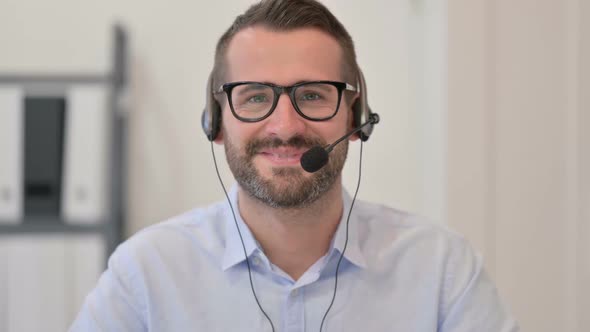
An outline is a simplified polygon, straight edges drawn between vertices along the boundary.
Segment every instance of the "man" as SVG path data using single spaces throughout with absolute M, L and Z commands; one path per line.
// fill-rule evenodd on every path
M 482 261 L 460 236 L 408 214 L 385 207 L 353 200 L 342 188 L 341 173 L 348 147 L 346 140 L 335 146 L 326 165 L 315 173 L 305 172 L 300 165 L 301 155 L 313 146 L 324 146 L 336 141 L 359 125 L 352 114 L 364 91 L 358 88 L 361 79 L 356 62 L 352 40 L 344 28 L 324 6 L 312 0 L 267 0 L 255 5 L 238 18 L 218 43 L 215 66 L 210 82 L 210 100 L 205 111 L 205 126 L 209 139 L 224 145 L 228 163 L 238 183 L 232 190 L 228 200 L 204 209 L 197 209 L 142 231 L 120 246 L 109 260 L 109 266 L 95 289 L 88 297 L 70 331 L 298 331 L 509 332 L 517 330 L 516 324 L 501 305 L 494 287 L 482 268 Z

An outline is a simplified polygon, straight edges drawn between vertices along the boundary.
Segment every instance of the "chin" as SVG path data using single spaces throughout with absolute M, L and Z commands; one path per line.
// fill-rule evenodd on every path
M 301 167 L 300 163 L 285 163 L 287 164 L 269 162 L 265 160 L 261 160 L 255 164 L 258 173 L 264 178 L 269 179 L 282 175 L 294 175 L 306 173 Z

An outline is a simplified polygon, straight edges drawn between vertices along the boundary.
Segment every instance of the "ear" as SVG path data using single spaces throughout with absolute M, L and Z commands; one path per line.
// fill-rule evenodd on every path
M 223 136 L 222 132 L 220 132 L 215 139 L 214 142 L 219 145 L 223 145 Z
M 223 105 L 218 99 L 213 96 L 212 101 L 212 106 L 211 106 L 213 111 L 215 120 L 214 121 L 217 125 L 217 133 L 215 138 L 213 141 L 217 144 L 222 145 L 223 143 L 224 132 L 223 119 L 223 114 L 226 112 L 223 112 Z
M 220 123 L 220 127 L 215 139 L 214 140 L 215 143 L 221 145 L 223 145 L 223 141 L 224 133 L 223 125 L 221 124 Z
M 353 99 L 352 98 L 351 105 L 347 108 L 349 109 L 348 118 L 348 122 L 347 131 L 351 131 L 355 129 L 355 119 L 356 113 L 355 115 L 355 110 L 357 107 L 356 103 L 360 101 L 360 99 L 358 93 L 357 93 Z M 349 137 L 349 141 L 355 141 L 359 139 L 360 138 L 357 132 Z

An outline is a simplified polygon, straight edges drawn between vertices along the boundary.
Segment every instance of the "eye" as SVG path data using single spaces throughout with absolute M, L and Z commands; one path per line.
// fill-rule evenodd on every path
M 252 103 L 263 103 L 268 101 L 267 95 L 259 94 L 258 95 L 250 96 L 252 97 L 248 98 L 247 102 Z
M 322 96 L 319 94 L 315 92 L 306 92 L 302 94 L 300 99 L 304 101 L 314 101 L 322 99 Z

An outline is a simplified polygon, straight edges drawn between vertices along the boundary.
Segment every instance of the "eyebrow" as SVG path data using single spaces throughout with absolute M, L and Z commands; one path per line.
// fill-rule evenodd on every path
M 239 94 L 247 93 L 251 91 L 259 91 L 264 89 L 268 89 L 271 87 L 264 85 L 263 84 L 263 83 L 251 83 L 249 84 L 242 87 L 244 88 L 238 89 Z
M 328 92 L 330 91 L 332 90 L 330 89 L 335 87 L 329 84 L 323 84 L 315 83 L 315 86 L 316 88 L 320 88 L 324 91 Z M 310 82 L 312 86 L 314 83 Z M 304 83 L 306 82 L 308 81 L 304 81 Z

